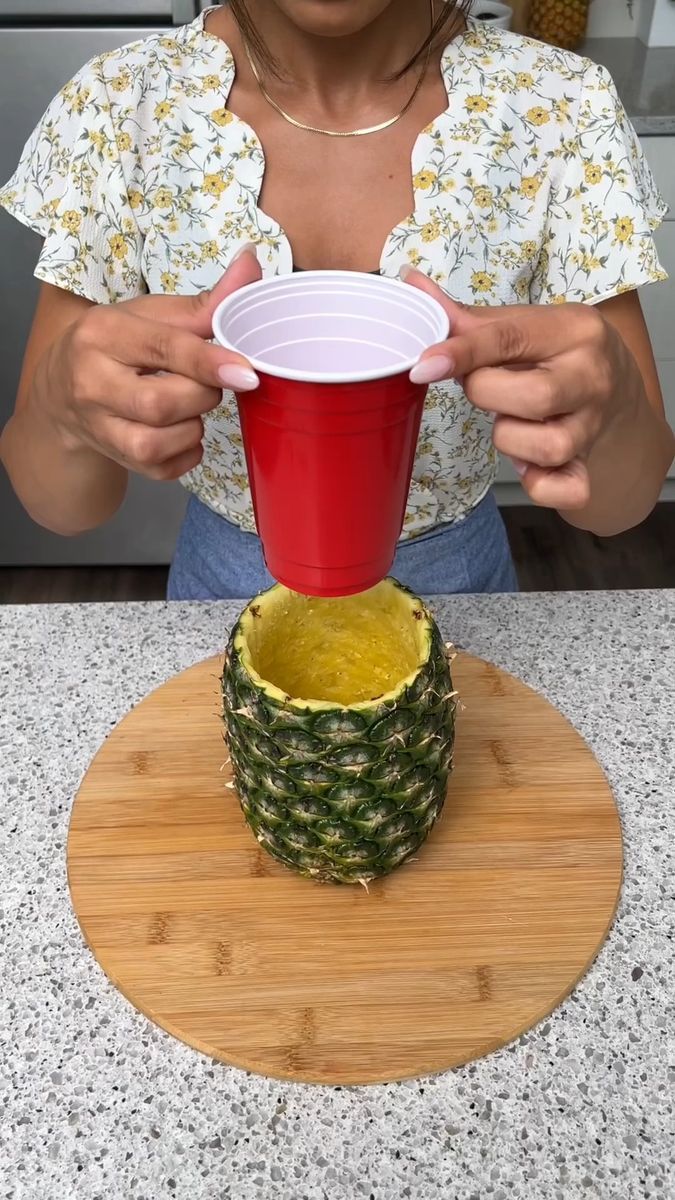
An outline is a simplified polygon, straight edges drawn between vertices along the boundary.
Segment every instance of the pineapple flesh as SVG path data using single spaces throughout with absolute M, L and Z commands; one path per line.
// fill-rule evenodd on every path
M 393 580 L 385 580 L 369 592 L 337 600 L 303 597 L 278 585 L 254 599 L 245 609 L 233 631 L 226 654 L 222 682 L 224 720 L 235 785 L 244 815 L 259 843 L 274 857 L 304 876 L 336 883 L 363 883 L 391 872 L 418 851 L 443 809 L 452 762 L 456 703 L 447 653 L 434 620 L 421 601 Z

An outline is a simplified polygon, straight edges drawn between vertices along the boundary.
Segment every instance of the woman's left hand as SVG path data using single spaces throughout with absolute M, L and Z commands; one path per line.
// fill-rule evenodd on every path
M 449 378 L 458 379 L 472 405 L 495 416 L 493 439 L 496 448 L 513 461 L 528 495 L 540 505 L 568 511 L 586 508 L 590 500 L 590 478 L 585 463 L 596 444 L 615 423 L 635 420 L 644 392 L 639 369 L 617 330 L 594 307 L 575 303 L 553 306 L 468 307 L 455 302 L 425 276 L 415 271 L 406 272 L 405 280 L 441 301 L 451 321 L 450 339 L 427 350 L 410 374 L 414 382 L 430 383 Z

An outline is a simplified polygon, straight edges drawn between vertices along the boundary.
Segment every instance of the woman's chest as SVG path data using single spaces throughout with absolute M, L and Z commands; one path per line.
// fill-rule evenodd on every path
M 410 165 L 413 139 L 394 135 L 331 139 L 318 135 L 300 134 L 301 153 L 295 145 L 297 132 L 288 127 L 265 142 L 266 168 L 259 201 L 261 209 L 282 229 L 291 246 L 294 263 L 304 269 L 338 269 L 370 271 L 379 268 L 383 250 L 392 230 L 406 220 L 414 209 L 414 192 Z
M 416 138 L 403 128 L 396 137 L 323 138 L 316 134 L 300 154 L 292 128 L 262 142 L 251 126 L 223 108 L 206 128 L 196 127 L 184 113 L 177 139 L 159 148 L 140 167 L 138 185 L 145 198 L 142 219 L 144 275 L 150 291 L 191 292 L 212 286 L 238 249 L 247 242 L 255 242 L 265 273 L 286 273 L 294 267 L 381 270 L 395 275 L 403 264 L 414 263 L 465 302 L 504 303 L 526 300 L 532 275 L 545 239 L 550 183 L 544 159 L 521 146 L 500 122 L 493 125 L 494 133 L 473 141 L 450 112 L 434 120 Z

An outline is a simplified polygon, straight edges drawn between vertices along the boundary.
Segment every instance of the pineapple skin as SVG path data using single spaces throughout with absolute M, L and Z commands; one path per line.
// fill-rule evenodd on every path
M 275 858 L 299 874 L 321 882 L 362 884 L 393 871 L 418 851 L 443 810 L 453 760 L 456 704 L 447 653 L 436 624 L 420 600 L 414 607 L 428 627 L 428 656 L 411 682 L 392 698 L 352 707 L 283 702 L 252 680 L 236 644 L 242 618 L 233 629 L 226 654 L 222 682 L 223 712 L 235 786 L 244 816 L 259 844 Z M 264 595 L 255 601 L 264 617 Z
M 585 35 L 588 20 L 589 0 L 532 0 L 529 22 L 529 31 L 532 36 L 550 44 L 572 50 L 576 49 Z

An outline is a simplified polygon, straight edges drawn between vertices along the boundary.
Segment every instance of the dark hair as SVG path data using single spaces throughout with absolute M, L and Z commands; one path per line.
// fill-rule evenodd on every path
M 394 77 L 398 79 L 416 66 L 441 34 L 457 24 L 459 18 L 470 10 L 472 0 L 441 0 L 441 12 L 434 22 L 428 35 L 413 56 Z M 248 12 L 245 0 L 229 0 L 229 7 L 240 31 L 249 44 L 255 55 L 268 69 L 275 73 L 279 73 L 277 62 L 257 30 Z

